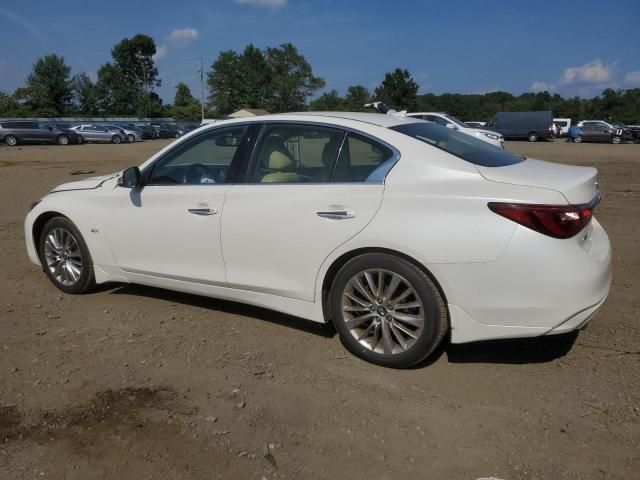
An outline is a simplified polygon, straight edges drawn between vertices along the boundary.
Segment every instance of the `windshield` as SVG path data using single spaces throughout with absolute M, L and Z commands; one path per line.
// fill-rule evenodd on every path
M 525 159 L 471 136 L 433 123 L 423 122 L 417 122 L 393 127 L 390 129 L 400 132 L 476 165 L 490 167 L 497 167 L 511 165 L 521 162 Z
M 613 126 L 619 128 L 625 128 L 626 126 L 625 124 L 619 121 L 615 121 L 610 124 Z
M 453 123 L 462 128 L 468 128 L 468 126 L 463 122 L 455 117 L 451 116 L 452 115 L 444 114 L 446 115 L 442 115 Z

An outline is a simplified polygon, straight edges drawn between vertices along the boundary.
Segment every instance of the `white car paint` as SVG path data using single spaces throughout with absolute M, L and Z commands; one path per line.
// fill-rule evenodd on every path
M 567 136 L 572 124 L 572 119 L 570 118 L 554 118 L 553 120 L 554 124 L 558 125 L 559 127 L 559 132 L 555 132 L 557 136 Z M 565 125 L 561 125 L 560 122 L 565 123 Z
M 434 121 L 442 125 L 456 130 L 484 141 L 500 148 L 504 148 L 504 139 L 503 135 L 497 132 L 490 130 L 470 127 L 463 122 L 448 114 L 437 112 L 412 112 L 407 114 L 408 117 L 419 118 L 429 121 Z
M 118 186 L 118 174 L 70 182 L 54 189 L 29 212 L 24 223 L 27 252 L 33 264 L 41 265 L 34 238 L 35 221 L 53 211 L 68 218 L 78 227 L 91 253 L 97 283 L 128 282 L 192 293 L 260 306 L 324 323 L 323 283 L 332 265 L 342 257 L 360 249 L 383 249 L 412 259 L 433 274 L 446 300 L 453 343 L 560 333 L 582 327 L 606 299 L 611 281 L 611 250 L 607 235 L 595 218 L 578 234 L 564 241 L 546 236 L 489 211 L 488 201 L 560 205 L 589 202 L 598 192 L 595 168 L 566 166 L 531 159 L 505 167 L 481 167 L 388 127 L 423 122 L 391 115 L 339 113 L 273 115 L 225 121 L 202 127 L 173 142 L 140 166 L 142 171 L 170 151 L 207 131 L 231 125 L 267 122 L 311 122 L 358 131 L 396 148 L 399 158 L 382 182 L 367 184 L 228 184 L 149 186 L 134 190 Z M 356 216 L 338 221 L 317 216 L 318 210 L 348 207 Z M 211 216 L 190 215 L 186 210 L 203 207 L 216 210 Z

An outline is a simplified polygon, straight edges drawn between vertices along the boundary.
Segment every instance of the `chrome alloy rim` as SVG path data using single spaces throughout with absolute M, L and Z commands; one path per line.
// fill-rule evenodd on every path
M 411 349 L 421 334 L 425 324 L 424 306 L 416 291 L 406 279 L 396 273 L 383 269 L 370 269 L 358 273 L 348 282 L 343 292 L 341 304 L 343 321 L 355 339 L 363 346 L 373 352 L 386 355 L 393 355 L 403 353 Z
M 65 286 L 73 286 L 79 279 L 82 272 L 82 261 L 81 252 L 78 243 L 70 232 L 62 228 L 55 228 L 49 231 L 45 240 L 44 251 L 47 267 L 54 278 L 61 284 Z

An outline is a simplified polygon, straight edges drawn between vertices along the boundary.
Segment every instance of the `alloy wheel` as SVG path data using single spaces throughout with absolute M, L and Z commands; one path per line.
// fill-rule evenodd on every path
M 83 267 L 81 250 L 74 236 L 67 230 L 61 227 L 57 227 L 50 230 L 46 237 L 44 245 L 44 254 L 46 262 L 46 266 L 55 280 L 65 286 L 71 286 L 77 283 L 81 276 Z
M 5 139 L 6 144 L 10 146 L 14 146 L 17 145 L 18 142 L 16 137 L 11 135 L 9 137 L 8 135 Z
M 342 319 L 353 337 L 363 346 L 373 352 L 386 355 L 394 355 L 404 353 L 412 348 L 421 334 L 425 325 L 425 311 L 423 303 L 413 286 L 399 274 L 385 269 L 369 269 L 360 272 L 353 276 L 345 287 L 342 294 L 341 311 Z

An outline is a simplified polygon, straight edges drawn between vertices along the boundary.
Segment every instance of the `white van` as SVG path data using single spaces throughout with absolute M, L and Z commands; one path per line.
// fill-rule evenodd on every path
M 555 134 L 559 137 L 567 136 L 568 134 L 569 128 L 571 127 L 572 121 L 570 118 L 554 118 L 553 120 L 554 124 L 558 125 L 560 128 L 560 132 Z

